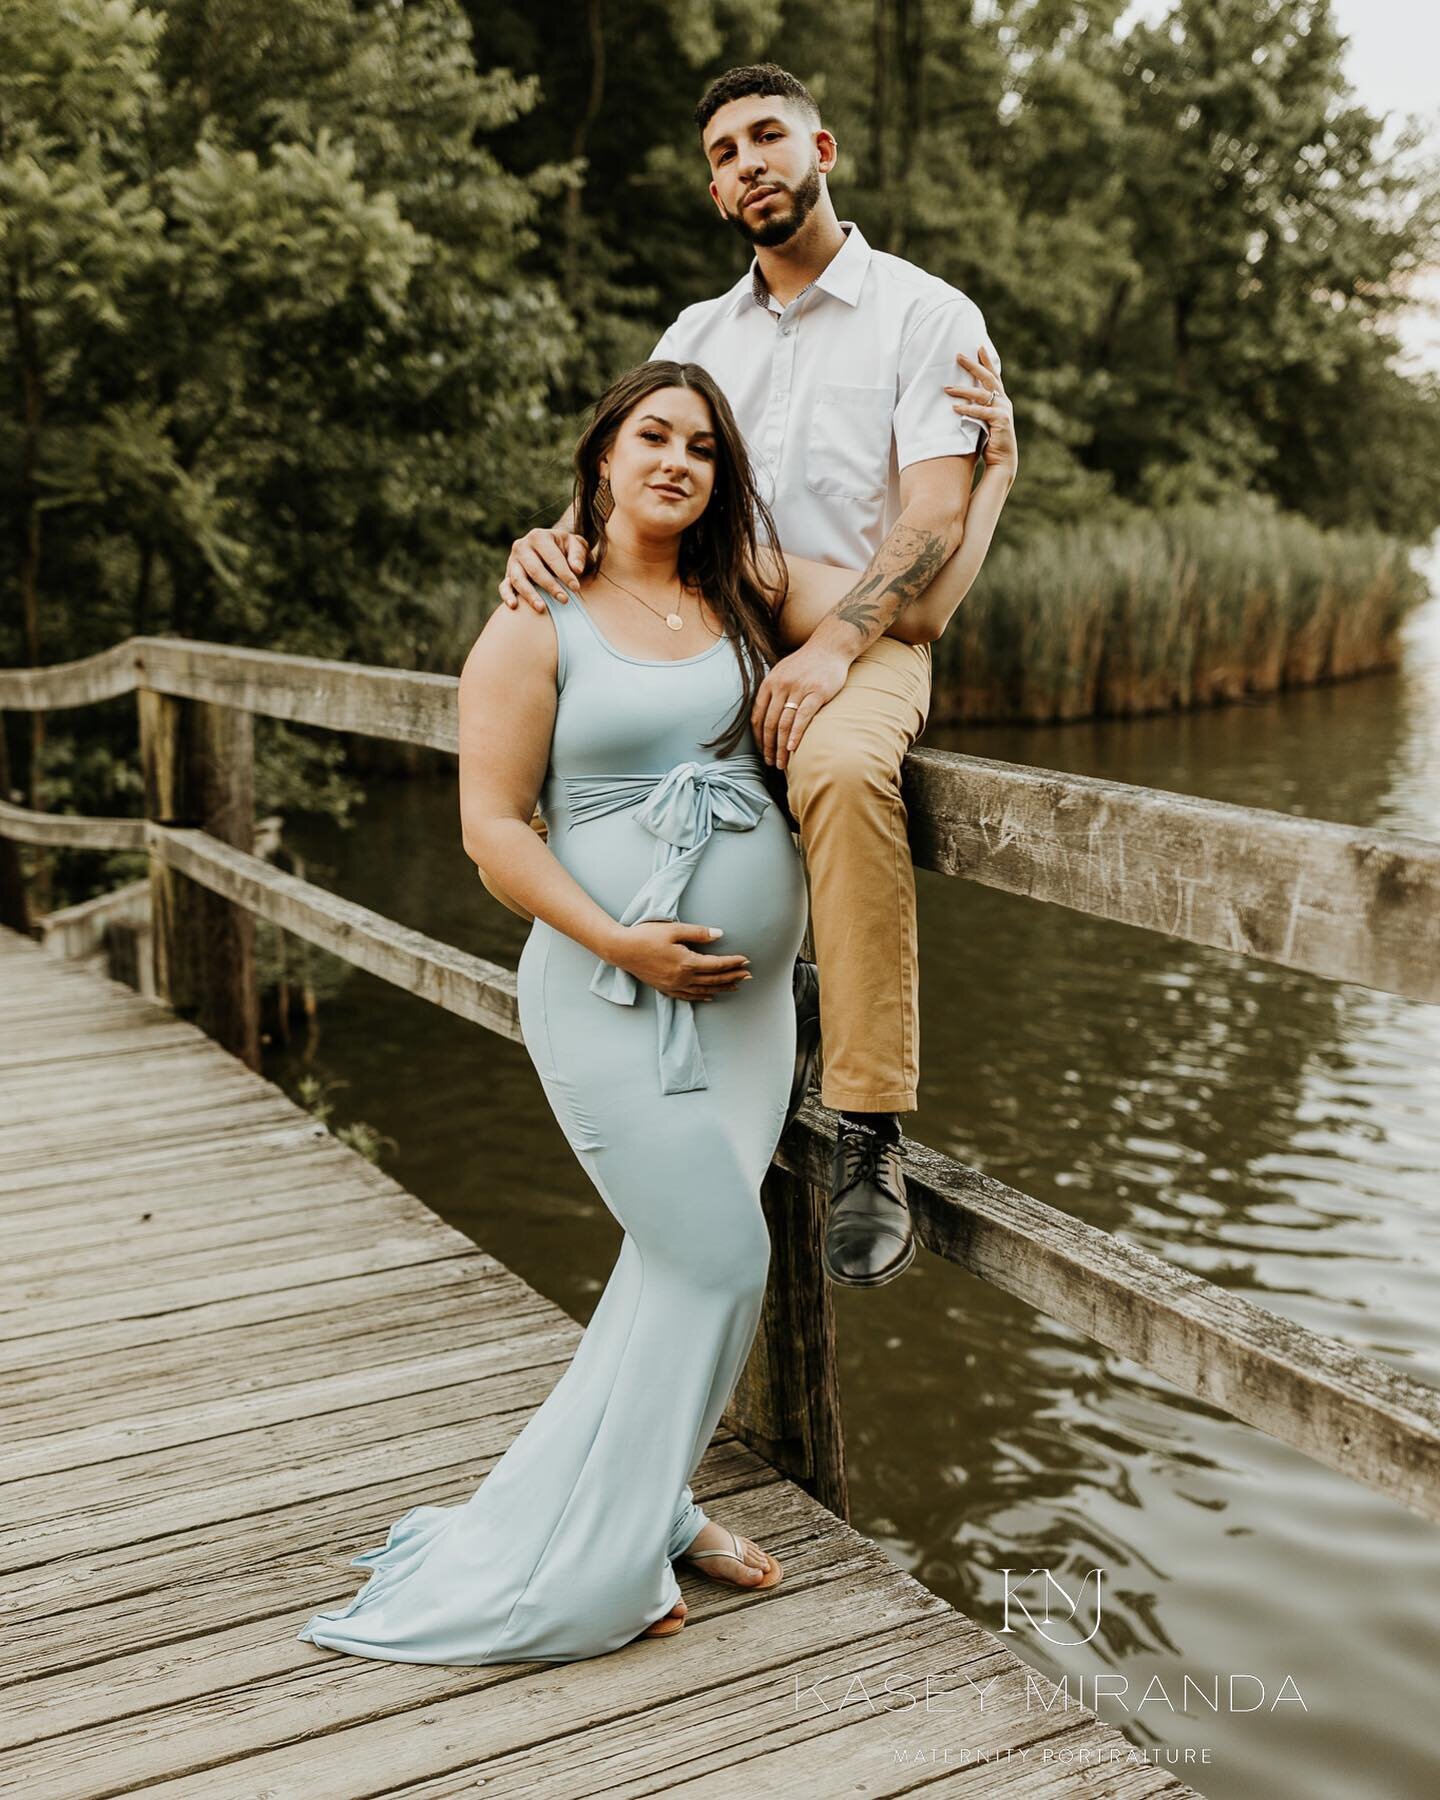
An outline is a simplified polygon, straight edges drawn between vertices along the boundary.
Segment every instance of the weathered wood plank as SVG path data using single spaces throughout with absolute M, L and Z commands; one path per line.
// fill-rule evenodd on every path
M 464 1427 L 473 1458 L 502 1455 L 523 1417 L 533 1412 L 568 1365 L 579 1333 L 549 1323 L 540 1341 L 529 1331 L 512 1345 L 493 1348 L 480 1374 L 431 1387 L 422 1381 L 409 1393 L 374 1400 L 343 1413 L 323 1410 L 305 1418 L 7 1485 L 7 1510 L 0 1522 L 0 1570 L 18 1569 L 62 1555 L 84 1555 L 146 1541 L 169 1531 L 263 1515 L 345 1488 L 368 1485 L 404 1465 L 424 1490 L 429 1468 L 456 1458 L 452 1430 Z
M 23 1258 L 46 1251 L 59 1260 L 93 1243 L 99 1234 L 120 1248 L 161 1231 L 170 1236 L 214 1229 L 217 1215 L 230 1219 L 255 1219 L 289 1210 L 302 1200 L 333 1194 L 368 1198 L 389 1189 L 369 1186 L 359 1175 L 338 1178 L 334 1167 L 292 1155 L 252 1164 L 237 1156 L 235 1169 L 197 1181 L 193 1173 L 182 1171 L 156 1186 L 147 1180 L 137 1195 L 133 1185 L 116 1187 L 69 1206 L 0 1213 L 0 1239 L 7 1255 Z M 203 1197 L 204 1205 L 197 1210 L 196 1199 Z
M 382 1467 L 367 1469 L 365 1482 L 330 1481 L 324 1492 L 296 1494 L 265 1510 L 264 1556 L 256 1556 L 254 1513 L 166 1530 L 159 1536 L 29 1564 L 6 1579 L 6 1631 L 0 1635 L 0 1679 L 32 1680 L 81 1662 L 91 1670 L 99 1658 L 194 1638 L 193 1610 L 196 1587 L 206 1587 L 206 1622 L 216 1630 L 263 1616 L 292 1615 L 298 1594 L 319 1607 L 345 1599 L 356 1590 L 347 1562 L 422 1494 L 433 1504 L 459 1504 L 470 1498 L 504 1442 L 498 1430 L 489 1454 L 476 1453 L 473 1420 L 455 1417 L 414 1442 L 396 1446 Z M 722 1430 L 704 1456 L 692 1484 L 698 1501 L 763 1491 L 786 1538 L 791 1490 Z M 68 1635 L 57 1642 L 53 1618 L 63 1611 Z M 401 1453 L 429 1458 L 423 1468 L 401 1460 Z
M 137 818 L 103 817 L 39 812 L 0 800 L 0 836 L 16 843 L 45 847 L 61 846 L 102 850 L 143 850 L 145 846 L 145 821 Z
M 217 1359 L 177 1365 L 171 1345 L 157 1341 L 108 1357 L 77 1394 L 74 1368 L 63 1365 L 10 1373 L 5 1382 L 7 1423 L 14 1432 L 27 1425 L 68 1432 L 131 1421 L 136 1416 L 310 1380 L 335 1367 L 334 1331 L 341 1318 L 332 1306 L 318 1314 L 298 1314 L 232 1331 L 228 1350 L 245 1365 L 243 1376 Z M 472 1290 L 440 1290 L 418 1320 L 412 1295 L 400 1294 L 370 1305 L 361 1319 L 350 1319 L 343 1364 L 350 1371 L 439 1347 L 461 1348 L 490 1330 L 520 1331 L 540 1303 L 509 1297 L 497 1278 Z
M 150 906 L 148 879 L 142 879 L 45 915 L 36 921 L 42 945 L 53 954 L 69 960 L 104 954 L 107 942 L 117 930 L 135 932 L 148 927 Z M 136 821 L 140 828 L 138 848 L 143 848 L 143 821 Z
M 196 1066 L 192 1044 L 177 1039 L 157 1049 L 148 1041 L 131 1038 L 131 1055 L 92 1060 L 82 1076 L 58 1087 L 52 1069 L 44 1065 L 18 1066 L 0 1070 L 0 1092 L 7 1101 L 5 1125 L 19 1124 L 33 1111 L 40 1118 L 47 1098 L 75 1116 L 85 1116 L 87 1099 L 92 1099 L 97 1111 L 118 1104 L 124 1089 L 126 1067 L 133 1067 L 135 1075 L 130 1097 L 138 1090 L 145 1097 L 147 1081 L 173 1084 L 174 1091 L 203 1094 L 213 1082 L 220 1095 L 239 1094 L 239 1087 L 215 1080 L 215 1072 Z M 238 1063 L 231 1082 L 240 1071 Z
M 456 701 L 458 678 L 175 639 L 132 639 L 142 683 L 157 692 L 322 727 L 456 752 L 459 746 Z
M 263 1093 L 240 1098 L 219 1096 L 176 1105 L 172 1110 L 150 1118 L 135 1116 L 115 1122 L 111 1134 L 103 1121 L 75 1129 L 67 1140 L 46 1139 L 37 1148 L 34 1122 L 28 1124 L 29 1140 L 18 1126 L 0 1142 L 0 1187 L 12 1176 L 21 1176 L 52 1163 L 74 1168 L 97 1156 L 103 1157 L 108 1141 L 117 1152 L 130 1145 L 156 1148 L 200 1138 L 247 1131 L 282 1118 L 271 1095 Z
M 20 1573 L 9 1591 L 20 1603 L 8 1610 L 3 1656 L 9 1666 L 28 1671 L 29 1679 L 9 1690 L 0 1717 L 0 1748 L 8 1749 L 166 1706 L 199 1700 L 244 1681 L 263 1700 L 263 1684 L 315 1666 L 314 1652 L 293 1638 L 294 1595 L 303 1594 L 319 1606 L 339 1604 L 357 1585 L 343 1558 L 372 1539 L 378 1519 L 392 1518 L 413 1501 L 415 1477 L 410 1475 L 350 1496 L 338 1493 L 321 1504 L 267 1513 L 266 1555 L 255 1558 L 253 1521 L 220 1522 L 95 1557 L 84 1571 L 83 1597 L 72 1580 L 64 1611 L 89 1652 L 85 1683 L 74 1682 L 53 1639 L 56 1598 L 47 1569 L 75 1568 L 62 1562 Z M 732 1440 L 718 1437 L 695 1474 L 694 1491 L 702 1503 L 724 1493 L 741 1530 L 766 1530 L 782 1546 L 787 1574 L 810 1582 L 832 1566 L 855 1564 L 853 1540 L 836 1521 L 818 1523 L 797 1504 L 805 1498 L 779 1483 L 760 1480 L 765 1467 Z M 469 1497 L 493 1456 L 428 1472 L 424 1491 L 434 1504 L 459 1504 Z M 479 1671 L 438 1667 L 426 1671 L 427 1691 L 467 1692 Z M 372 1695 L 366 1689 L 350 1690 L 360 1709 L 349 1711 L 344 1687 L 333 1692 L 337 1724 L 370 1716 Z M 197 1640 L 186 1624 L 196 1582 L 209 1584 L 206 1636 Z M 700 1609 L 723 1598 L 717 1585 L 680 1573 Z M 263 1746 L 266 1732 L 260 1727 L 245 1741 Z M 493 1676 L 509 1680 L 514 1670 L 496 1669 Z
M 237 1216 L 210 1202 L 208 1189 L 197 1189 L 193 1201 L 205 1220 L 184 1231 L 152 1230 L 136 1265 L 117 1254 L 119 1247 L 112 1238 L 57 1256 L 51 1243 L 32 1249 L 16 1244 L 6 1259 L 7 1280 L 17 1293 L 53 1298 L 144 1287 L 150 1280 L 205 1271 L 212 1266 L 237 1267 L 287 1256 L 292 1248 L 378 1226 L 402 1225 L 411 1213 L 392 1196 L 329 1186 L 312 1192 L 304 1212 L 294 1206 L 272 1208 L 254 1215 Z
M 905 760 L 904 784 L 916 865 L 1195 943 L 1427 1001 L 1440 1001 L 1440 845 L 1421 839 L 1060 772 L 919 749 Z
M 470 1254 L 419 1262 L 343 1268 L 290 1288 L 264 1289 L 230 1298 L 213 1299 L 200 1306 L 175 1305 L 160 1313 L 116 1320 L 90 1321 L 34 1333 L 0 1344 L 0 1374 L 46 1368 L 157 1343 L 182 1347 L 187 1341 L 253 1323 L 288 1318 L 302 1314 L 331 1315 L 338 1330 L 345 1310 L 391 1294 L 425 1294 L 486 1281 L 499 1266 L 487 1253 L 474 1249 Z
M 289 1120 L 273 1093 L 228 1091 L 222 1084 L 212 1094 L 188 1077 L 175 1083 L 174 1104 L 167 1106 L 151 1091 L 127 1110 L 112 1086 L 98 1094 L 93 1112 L 82 1107 L 80 1094 L 70 1093 L 68 1106 L 56 1110 L 57 1128 L 46 1136 L 44 1119 L 34 1096 L 7 1093 L 15 1115 L 0 1133 L 0 1168 L 23 1177 L 27 1169 L 39 1177 L 49 1168 L 86 1163 L 109 1143 L 117 1160 L 130 1154 L 154 1156 L 174 1146 L 192 1145 L 197 1154 L 210 1146 L 223 1153 L 225 1135 L 271 1124 L 288 1126 Z
M 29 711 L 61 710 L 86 705 L 132 692 L 138 686 L 136 645 L 142 640 L 131 638 L 87 658 L 36 668 L 0 668 L 0 710 Z
M 258 1214 L 284 1203 L 286 1193 L 301 1195 L 339 1184 L 359 1193 L 390 1190 L 369 1184 L 365 1176 L 339 1168 L 318 1138 L 290 1148 L 246 1156 L 246 1145 L 222 1147 L 219 1155 L 136 1176 L 127 1168 L 113 1168 L 84 1195 L 42 1196 L 37 1202 L 8 1201 L 0 1217 L 0 1241 L 22 1248 L 31 1241 L 51 1241 L 62 1255 L 65 1246 L 97 1231 L 123 1231 L 148 1219 L 167 1230 L 184 1230 L 194 1222 L 194 1198 L 202 1191 L 216 1207 Z
M 209 838 L 205 832 L 150 826 L 149 841 L 153 854 L 172 868 L 290 932 L 450 1012 L 517 1042 L 521 1040 L 515 972 L 449 946 Z
M 227 1137 L 217 1135 L 201 1144 L 182 1133 L 157 1144 L 152 1140 L 127 1155 L 128 1164 L 138 1177 L 146 1170 L 156 1171 L 199 1162 L 207 1156 L 225 1160 L 244 1153 L 247 1146 L 259 1155 L 316 1142 L 326 1134 L 325 1127 L 312 1120 L 308 1124 L 289 1122 Z M 73 1194 L 81 1184 L 106 1180 L 114 1170 L 114 1158 L 93 1151 L 71 1158 L 51 1157 L 41 1169 L 0 1171 L 0 1195 L 9 1203 L 37 1203 L 42 1195 L 58 1192 Z
M 168 1093 L 203 1095 L 213 1086 L 222 1096 L 228 1089 L 216 1079 L 216 1072 L 196 1066 L 191 1043 L 178 1041 L 158 1051 L 143 1045 L 128 1059 L 113 1058 L 88 1067 L 83 1080 L 67 1086 L 59 1097 L 59 1109 L 52 1117 L 91 1117 L 112 1110 L 132 1116 L 137 1087 L 152 1116 L 164 1117 L 163 1095 L 157 1102 L 149 1084 L 163 1082 Z M 6 1103 L 3 1130 L 22 1124 L 32 1115 L 43 1123 L 46 1098 L 56 1101 L 56 1083 L 50 1067 L 0 1071 L 0 1092 Z M 125 1071 L 128 1064 L 134 1072 L 128 1096 L 133 1106 L 126 1107 Z M 231 1082 L 238 1080 L 238 1065 Z M 238 1086 L 228 1090 L 238 1095 Z
M 163 1467 L 167 1487 L 178 1477 L 183 1459 L 174 1454 L 183 1447 L 205 1445 L 228 1434 L 269 1432 L 272 1427 L 305 1422 L 361 1405 L 374 1410 L 387 1401 L 435 1397 L 442 1389 L 473 1385 L 478 1390 L 491 1375 L 553 1366 L 569 1359 L 579 1338 L 573 1327 L 547 1329 L 548 1315 L 538 1305 L 527 1316 L 504 1312 L 461 1334 L 462 1341 L 418 1353 L 417 1346 L 390 1359 L 341 1368 L 271 1386 L 254 1382 L 244 1391 L 189 1404 L 177 1404 L 88 1426 L 51 1432 L 7 1461 L 7 1516 L 15 1521 L 51 1516 L 57 1503 L 68 1510 L 83 1502 L 86 1486 L 110 1480 L 98 1465 L 122 1458 L 127 1460 L 126 1493 L 143 1492 L 147 1470 Z M 54 1477 L 69 1475 L 57 1488 Z
M 311 1287 L 320 1282 L 341 1280 L 353 1274 L 441 1260 L 456 1253 L 450 1239 L 431 1234 L 421 1235 L 409 1224 L 403 1233 L 347 1248 L 241 1269 L 228 1269 L 198 1280 L 194 1276 L 149 1286 L 142 1295 L 103 1295 L 32 1305 L 22 1310 L 0 1314 L 0 1341 L 102 1326 L 116 1320 L 134 1319 L 292 1287 Z
M 725 1679 L 673 1697 L 659 1717 L 648 1708 L 506 1754 L 470 1761 L 444 1775 L 388 1791 L 404 1800 L 427 1800 L 473 1792 L 477 1782 L 503 1793 L 509 1784 L 569 1800 L 601 1794 L 623 1800 L 657 1793 L 702 1796 L 884 1795 L 914 1793 L 1031 1794 L 1072 1792 L 1073 1776 L 1044 1766 L 1047 1746 L 1096 1755 L 1115 1747 L 1112 1734 L 1089 1713 L 1069 1717 L 1044 1711 L 1058 1690 L 1037 1674 L 1033 1693 L 1010 1682 L 1011 1670 L 983 1633 L 965 1632 L 953 1617 L 941 1614 L 815 1650 L 800 1662 Z M 916 1749 L 934 1749 L 946 1724 L 972 1753 L 981 1749 L 994 1761 L 973 1766 L 921 1761 Z M 1103 1776 L 1093 1791 L 1106 1795 L 1178 1792 L 1167 1772 L 1151 1768 L 1143 1785 L 1127 1789 Z M 936 1715 L 925 1719 L 926 1674 Z M 837 1697 L 852 1683 L 849 1706 L 840 1708 Z
M 226 1706 L 223 1691 L 207 1703 L 48 1742 L 43 1753 L 12 1752 L 12 1764 L 51 1800 L 73 1800 L 103 1758 L 115 1779 L 159 1795 L 236 1796 L 269 1793 L 276 1800 L 356 1800 L 357 1793 L 383 1794 L 409 1780 L 435 1775 L 441 1766 L 484 1761 L 530 1744 L 572 1740 L 604 1723 L 659 1706 L 657 1729 L 664 1732 L 666 1665 L 658 1654 L 675 1646 L 648 1643 L 612 1657 L 547 1669 L 533 1665 L 469 1670 L 393 1667 L 382 1684 L 374 1668 L 352 1670 L 337 1693 L 335 1674 L 297 1667 L 252 1682 L 245 1706 Z M 764 1621 L 745 1627 L 745 1612 L 712 1602 L 711 1618 L 686 1624 L 687 1671 L 721 1709 L 728 1685 L 745 1679 L 761 1659 L 764 1640 L 789 1669 L 807 1656 L 832 1656 L 845 1640 L 837 1616 L 856 1637 L 935 1613 L 938 1604 L 897 1572 L 854 1568 L 832 1580 L 766 1596 Z M 346 1726 L 330 1730 L 327 1704 L 322 1738 L 287 1743 L 318 1725 L 313 1704 L 318 1681 Z M 254 1707 L 264 1710 L 262 1744 L 285 1744 L 239 1760 L 235 1751 L 253 1737 Z M 167 1760 L 172 1778 L 161 1778 L 158 1757 Z

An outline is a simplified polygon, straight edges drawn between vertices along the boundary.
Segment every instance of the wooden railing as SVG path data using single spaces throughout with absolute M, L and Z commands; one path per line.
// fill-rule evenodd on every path
M 51 816 L 0 802 L 0 842 L 146 849 L 150 859 L 156 992 L 253 1064 L 259 1063 L 252 930 L 258 916 L 501 1036 L 520 1040 L 514 972 L 448 946 L 284 872 L 252 853 L 251 717 L 254 713 L 455 752 L 455 679 L 176 640 L 133 639 L 92 659 L 47 669 L 0 671 L 0 711 L 67 708 L 137 692 L 146 817 L 120 820 Z M 1429 1002 L 1440 1000 L 1440 844 L 971 756 L 914 750 L 903 771 L 916 865 L 1175 937 Z M 908 1143 L 906 1170 L 917 1235 L 927 1248 L 1219 1408 L 1430 1518 L 1440 1518 L 1440 1391 L 923 1146 Z M 848 1514 L 830 1292 L 818 1259 L 836 1118 L 812 1099 L 781 1143 L 763 1195 L 772 1239 L 771 1278 L 759 1336 L 728 1416 L 761 1453 L 842 1516 Z

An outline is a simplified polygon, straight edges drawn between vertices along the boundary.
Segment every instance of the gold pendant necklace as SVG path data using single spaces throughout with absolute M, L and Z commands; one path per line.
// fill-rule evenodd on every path
M 632 590 L 607 575 L 602 568 L 596 571 L 612 585 L 627 593 L 658 617 L 662 618 L 667 627 L 673 631 L 678 632 L 684 628 L 684 621 L 678 610 L 673 610 L 666 614 L 661 613 Z

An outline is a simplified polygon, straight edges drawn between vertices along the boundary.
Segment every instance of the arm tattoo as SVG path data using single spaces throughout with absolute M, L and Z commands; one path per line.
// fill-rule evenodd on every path
M 917 526 L 896 526 L 885 540 L 868 570 L 837 605 L 832 616 L 856 629 L 865 643 L 882 634 L 889 624 L 927 589 L 946 560 L 948 547 L 942 535 Z

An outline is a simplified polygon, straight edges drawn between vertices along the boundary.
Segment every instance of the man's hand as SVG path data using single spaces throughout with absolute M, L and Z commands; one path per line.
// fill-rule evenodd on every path
M 844 653 L 812 639 L 774 665 L 758 689 L 750 720 L 765 761 L 783 770 L 816 713 L 842 690 L 852 661 Z
M 568 599 L 567 589 L 584 570 L 588 552 L 586 540 L 574 533 L 545 527 L 534 529 L 513 542 L 504 578 L 499 585 L 500 599 L 513 610 L 523 598 L 538 612 L 545 613 L 545 603 L 538 589 L 545 586 L 562 603 Z

